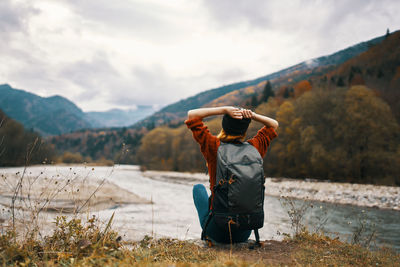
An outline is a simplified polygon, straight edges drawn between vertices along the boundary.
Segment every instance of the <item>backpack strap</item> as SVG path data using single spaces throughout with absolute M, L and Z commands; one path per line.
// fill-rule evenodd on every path
M 211 218 L 213 214 L 211 210 L 210 212 L 207 219 L 201 234 L 201 240 L 203 240 L 207 241 L 207 243 L 208 247 L 212 247 L 213 245 L 212 241 L 211 241 L 206 234 L 206 231 L 210 221 L 211 221 Z
M 210 242 L 211 241 L 207 238 L 206 234 L 206 230 L 210 222 L 211 218 L 213 215 L 213 213 L 211 207 L 211 195 L 208 199 L 208 201 L 209 213 L 205 224 L 203 229 L 202 230 L 201 236 L 201 240 L 205 240 Z
M 255 244 L 250 244 L 248 248 L 251 250 L 255 249 L 257 247 L 262 247 L 262 245 L 260 241 L 259 235 L 258 228 L 257 229 L 253 229 L 255 236 L 256 240 Z
M 254 229 L 255 239 L 256 237 L 256 242 L 255 246 L 260 247 L 261 247 L 260 239 L 258 229 Z
M 212 216 L 213 215 L 211 211 L 210 212 L 207 219 L 201 234 L 201 240 L 205 240 L 207 239 L 206 234 L 206 230 L 208 226 Z

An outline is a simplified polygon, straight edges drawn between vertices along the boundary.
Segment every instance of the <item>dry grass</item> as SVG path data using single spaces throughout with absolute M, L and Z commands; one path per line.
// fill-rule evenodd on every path
M 52 234 L 41 239 L 32 237 L 21 240 L 15 239 L 16 233 L 11 231 L 0 234 L 0 265 L 31 266 L 186 266 L 400 266 L 400 255 L 388 249 L 381 249 L 377 251 L 370 251 L 358 245 L 352 245 L 318 234 L 311 234 L 306 231 L 284 241 L 265 241 L 261 248 L 249 249 L 247 245 L 234 245 L 231 255 L 229 246 L 217 246 L 210 248 L 198 243 L 169 239 L 160 239 L 156 240 L 146 236 L 142 241 L 134 243 L 124 243 L 115 231 L 111 230 L 112 216 L 107 224 L 102 227 L 97 218 L 93 217 L 83 224 L 78 218 L 69 220 L 62 216 L 54 220 L 55 228 Z
M 354 245 L 342 242 L 337 239 L 333 239 L 319 234 L 311 234 L 307 232 L 303 232 L 295 237 L 292 242 L 296 243 L 299 246 L 292 256 L 298 262 L 303 265 L 320 266 L 400 266 L 400 254 L 399 254 L 388 248 L 382 248 L 376 251 L 371 251 L 359 245 Z

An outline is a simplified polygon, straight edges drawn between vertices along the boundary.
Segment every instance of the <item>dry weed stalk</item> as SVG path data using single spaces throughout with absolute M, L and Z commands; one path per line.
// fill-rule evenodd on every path
M 286 210 L 290 220 L 292 229 L 294 230 L 294 234 L 295 236 L 299 234 L 306 229 L 303 220 L 305 215 L 307 211 L 311 206 L 311 203 L 307 202 L 308 201 L 299 202 L 292 198 L 284 196 L 283 196 L 279 199 L 281 204 Z
M 58 174 L 49 178 L 44 176 L 44 171 L 34 176 L 28 175 L 28 167 L 34 150 L 39 148 L 41 144 L 37 138 L 33 144 L 28 148 L 25 158 L 25 164 L 22 171 L 15 174 L 15 178 L 16 183 L 13 183 L 13 179 L 7 179 L 6 175 L 1 175 L 2 181 L 11 193 L 11 202 L 9 208 L 12 232 L 19 233 L 20 238 L 33 238 L 36 236 L 42 236 L 43 225 L 41 225 L 41 220 L 45 221 L 50 212 L 55 211 L 61 214 L 66 212 L 71 213 L 73 218 L 77 218 L 86 206 L 88 214 L 90 213 L 89 208 L 89 204 L 94 197 L 114 171 L 115 164 L 111 169 L 107 175 L 101 180 L 87 198 L 79 201 L 77 195 L 84 190 L 80 187 L 84 187 L 89 175 L 90 171 L 82 177 L 70 168 L 70 172 L 66 176 L 62 177 Z M 51 206 L 60 194 L 61 193 L 68 195 L 66 201 L 72 201 L 74 206 L 72 209 L 64 208 L 59 209 Z M 118 161 L 128 152 L 123 144 L 123 151 L 120 155 Z M 20 230 L 24 229 L 23 234 L 16 229 Z M 76 188 L 78 181 L 81 184 Z M 42 164 L 47 164 L 45 160 Z
M 12 221 L 12 228 L 15 232 L 15 202 L 19 194 L 21 199 L 22 199 L 22 188 L 23 182 L 27 168 L 28 164 L 30 161 L 33 151 L 36 146 L 38 142 L 38 138 L 36 138 L 30 149 L 28 147 L 27 153 L 25 159 L 25 164 L 22 175 L 21 176 L 14 190 L 11 203 Z
M 358 215 L 357 219 L 358 225 L 354 228 L 353 233 L 351 239 L 351 243 L 361 245 L 369 249 L 371 245 L 371 243 L 375 243 L 376 233 L 376 225 L 370 222 L 368 219 L 364 210 L 362 210 L 361 214 Z

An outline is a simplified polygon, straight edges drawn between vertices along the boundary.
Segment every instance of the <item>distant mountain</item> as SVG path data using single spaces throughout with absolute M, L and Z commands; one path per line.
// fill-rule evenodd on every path
M 154 113 L 156 110 L 154 107 L 146 105 L 140 105 L 135 109 L 124 110 L 120 109 L 112 109 L 108 111 L 102 112 L 86 112 L 86 117 L 90 122 L 92 121 L 101 127 L 125 127 L 130 126 L 142 119 Z
M 74 131 L 83 128 L 89 128 L 94 126 L 85 119 L 85 113 L 72 102 L 65 98 L 60 96 L 54 96 L 45 98 L 22 90 L 12 88 L 9 84 L 4 84 L 0 86 L 0 108 L 10 117 L 22 123 L 25 128 L 34 130 L 43 135 L 54 135 Z
M 84 112 L 71 101 L 58 95 L 45 98 L 25 91 L 13 88 L 9 84 L 0 85 L 0 107 L 7 115 L 23 124 L 25 128 L 34 130 L 44 136 L 68 133 L 81 129 L 115 127 L 125 127 L 130 126 L 136 122 L 150 115 L 156 111 L 152 106 L 141 105 L 134 109 L 128 110 L 114 109 L 103 112 Z
M 371 47 L 381 42 L 386 37 L 382 36 L 352 46 L 327 56 L 324 56 L 303 62 L 282 70 L 252 80 L 230 84 L 202 92 L 196 95 L 169 105 L 143 120 L 135 124 L 134 128 L 148 127 L 150 128 L 178 120 L 182 120 L 186 116 L 186 112 L 191 109 L 201 107 L 208 104 L 213 105 L 211 102 L 229 93 L 237 90 L 259 85 L 267 80 L 276 80 L 273 85 L 280 85 L 284 82 L 296 82 L 311 76 L 325 73 L 346 61 L 366 51 Z M 259 87 L 256 91 L 261 89 Z

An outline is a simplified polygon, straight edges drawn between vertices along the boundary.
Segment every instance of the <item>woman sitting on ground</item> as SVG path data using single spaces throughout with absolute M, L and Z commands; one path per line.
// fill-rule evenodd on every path
M 199 143 L 201 151 L 207 163 L 209 174 L 210 188 L 213 196 L 212 191 L 216 183 L 217 155 L 218 148 L 222 142 L 240 143 L 244 141 L 247 129 L 252 119 L 265 125 L 263 126 L 253 138 L 246 141 L 255 147 L 263 158 L 272 139 L 277 136 L 276 130 L 278 127 L 278 121 L 256 113 L 248 109 L 244 109 L 227 106 L 223 107 L 194 109 L 189 111 L 187 120 L 185 122 L 188 128 L 192 131 L 194 139 Z M 227 229 L 222 229 L 217 226 L 213 218 L 207 223 L 206 236 L 219 243 L 240 242 L 246 242 L 251 233 L 251 230 L 240 230 L 232 231 L 230 235 Z M 209 197 L 205 187 L 200 184 L 193 186 L 193 197 L 202 229 L 204 229 L 209 213 Z M 202 122 L 203 118 L 208 117 L 214 115 L 224 115 L 222 121 L 222 129 L 218 136 L 213 136 Z

